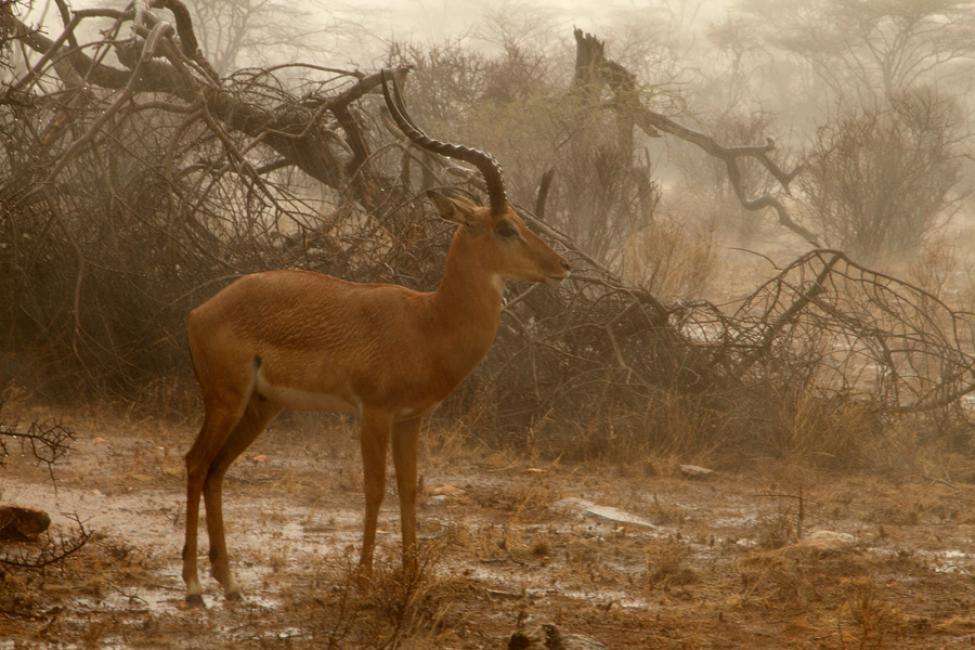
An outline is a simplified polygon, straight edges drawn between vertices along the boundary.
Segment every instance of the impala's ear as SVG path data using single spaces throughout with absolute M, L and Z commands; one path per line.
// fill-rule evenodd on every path
M 442 218 L 449 221 L 462 225 L 469 226 L 475 224 L 477 221 L 475 217 L 476 204 L 461 196 L 448 196 L 432 190 L 427 190 L 426 195 L 438 209 Z

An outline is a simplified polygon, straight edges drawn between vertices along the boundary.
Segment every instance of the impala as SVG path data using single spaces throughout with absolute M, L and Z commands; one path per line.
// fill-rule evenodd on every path
M 386 105 L 399 129 L 415 144 L 435 153 L 471 163 L 482 173 L 491 202 L 487 208 L 460 197 L 427 192 L 442 217 L 457 224 L 439 286 L 431 293 L 389 284 L 361 284 L 302 270 L 278 270 L 243 276 L 188 314 L 188 343 L 205 408 L 204 424 L 186 456 L 187 500 L 183 574 L 189 603 L 204 603 L 196 563 L 200 495 L 205 501 L 211 571 L 229 599 L 241 597 L 230 571 L 222 515 L 222 482 L 227 469 L 282 409 L 355 412 L 360 420 L 365 503 L 360 569 L 367 574 L 372 566 L 378 513 L 384 494 L 387 449 L 391 439 L 399 498 L 404 565 L 415 561 L 415 517 L 417 436 L 422 418 L 433 410 L 484 357 L 495 338 L 501 315 L 504 280 L 515 279 L 556 284 L 569 274 L 569 264 L 531 231 L 507 202 L 500 165 L 491 155 L 475 149 L 434 140 L 417 127 L 407 113 L 394 79 L 391 94 L 384 70 L 382 84 Z

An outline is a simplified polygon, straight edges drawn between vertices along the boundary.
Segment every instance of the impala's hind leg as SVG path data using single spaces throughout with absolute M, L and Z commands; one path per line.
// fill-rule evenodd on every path
M 226 548 L 225 533 L 222 511 L 222 486 L 224 475 L 231 464 L 258 436 L 281 410 L 279 406 L 254 395 L 250 400 L 240 420 L 210 464 L 204 487 L 207 526 L 210 545 L 209 555 L 212 575 L 223 586 L 227 599 L 240 599 L 240 590 L 229 570 L 229 559 Z
M 187 499 L 185 541 L 182 554 L 183 558 L 183 578 L 187 588 L 186 597 L 188 603 L 203 605 L 202 588 L 198 576 L 197 559 L 199 510 L 200 498 L 211 464 L 221 449 L 239 419 L 240 408 L 236 405 L 208 402 L 203 425 L 192 447 L 185 457 L 187 472 Z

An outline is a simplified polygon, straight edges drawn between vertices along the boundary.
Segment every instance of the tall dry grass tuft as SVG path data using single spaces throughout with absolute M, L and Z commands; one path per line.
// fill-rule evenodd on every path
M 398 556 L 383 554 L 377 557 L 371 575 L 363 576 L 353 558 L 351 549 L 333 561 L 327 561 L 324 567 L 325 583 L 332 585 L 328 596 L 319 602 L 324 610 L 316 635 L 316 642 L 328 648 L 363 647 L 382 649 L 412 648 L 433 650 L 458 640 L 455 629 L 463 624 L 453 606 L 467 585 L 465 581 L 444 576 L 440 568 L 445 559 L 446 549 L 444 542 L 430 541 L 419 545 L 416 565 L 404 568 Z
M 770 441 L 770 449 L 777 451 L 780 455 L 798 459 L 815 466 L 837 469 L 863 468 L 872 465 L 874 460 L 870 454 L 872 442 L 883 436 L 885 423 L 878 413 L 866 404 L 842 397 L 826 397 L 807 390 L 795 395 L 777 395 L 777 414 L 780 420 L 777 430 L 780 434 L 776 440 Z
M 692 554 L 690 546 L 686 543 L 678 539 L 657 540 L 646 548 L 647 579 L 650 590 L 660 589 L 666 591 L 673 587 L 681 587 L 697 582 L 699 577 L 690 564 Z
M 703 296 L 717 270 L 717 254 L 712 232 L 704 228 L 693 228 L 668 216 L 658 215 L 654 222 L 629 236 L 623 246 L 621 275 L 626 280 L 665 300 L 676 300 Z
M 855 647 L 864 650 L 877 650 L 890 647 L 893 639 L 897 638 L 904 623 L 903 615 L 884 598 L 884 589 L 878 586 L 872 577 L 867 577 L 850 580 L 847 586 L 847 596 L 843 608 L 844 621 L 840 626 L 841 641 L 845 646 L 847 637 L 851 637 L 852 644 L 848 647 Z
M 375 614 L 384 623 L 383 628 L 377 635 L 376 648 L 401 648 L 405 639 L 413 639 L 412 647 L 421 647 L 420 642 L 426 638 L 431 642 L 430 647 L 435 647 L 433 641 L 444 626 L 445 620 L 451 615 L 452 595 L 463 584 L 438 574 L 438 568 L 444 560 L 446 548 L 442 542 L 428 541 L 419 546 L 415 564 L 404 568 L 398 558 L 385 558 L 376 563 L 372 574 L 365 583 L 360 604 Z

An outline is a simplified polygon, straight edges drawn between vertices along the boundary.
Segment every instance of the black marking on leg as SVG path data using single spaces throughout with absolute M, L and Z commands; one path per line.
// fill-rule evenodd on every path
M 216 548 L 209 548 L 208 556 L 211 562 L 216 562 L 219 557 L 219 550 Z
M 256 377 L 263 363 L 262 357 L 256 354 L 253 359 L 253 366 L 255 375 L 255 379 L 253 387 L 253 395 L 257 400 L 259 402 L 263 402 L 267 401 L 267 397 L 260 393 L 257 389 Z

